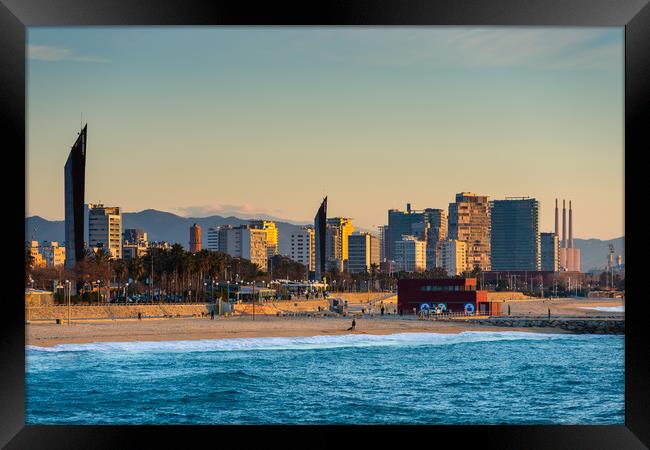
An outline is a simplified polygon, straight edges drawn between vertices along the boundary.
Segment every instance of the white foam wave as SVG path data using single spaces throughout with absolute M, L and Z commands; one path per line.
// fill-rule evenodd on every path
M 608 307 L 604 306 L 600 307 L 580 307 L 580 309 L 592 310 L 604 312 L 625 312 L 625 308 L 623 304 L 622 306 L 612 306 Z
M 61 344 L 50 347 L 27 346 L 28 351 L 47 352 L 112 351 L 125 352 L 178 351 L 187 352 L 220 351 L 275 350 L 297 350 L 354 347 L 444 345 L 497 341 L 567 339 L 585 339 L 603 337 L 598 335 L 580 335 L 507 331 L 482 331 L 480 332 L 463 332 L 455 334 L 435 333 L 403 333 L 384 335 L 354 334 L 331 336 L 291 337 L 239 338 L 202 340 L 110 342 L 103 342 L 79 344 Z

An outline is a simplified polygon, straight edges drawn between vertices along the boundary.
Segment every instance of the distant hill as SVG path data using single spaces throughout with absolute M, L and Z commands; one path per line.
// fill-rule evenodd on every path
M 123 229 L 140 227 L 148 233 L 149 240 L 156 241 L 167 241 L 171 243 L 179 243 L 187 249 L 189 244 L 189 227 L 194 223 L 200 224 L 202 229 L 202 246 L 207 248 L 207 228 L 226 224 L 235 226 L 245 223 L 249 220 L 232 216 L 224 217 L 217 215 L 202 218 L 182 217 L 172 213 L 149 209 L 141 212 L 123 213 Z M 581 267 L 583 271 L 605 268 L 609 243 L 614 245 L 616 255 L 621 254 L 625 260 L 624 247 L 624 236 L 611 240 L 589 239 L 574 239 L 575 246 L 581 249 Z M 46 240 L 64 242 L 64 221 L 50 221 L 39 216 L 32 216 L 25 219 L 25 232 L 26 240 L 31 240 L 32 228 L 36 226 L 35 239 L 41 241 Z M 276 219 L 276 226 L 278 227 L 279 253 L 287 255 L 289 251 L 289 237 L 291 233 L 297 231 L 302 225 Z M 89 240 L 85 229 L 85 241 Z
M 608 245 L 613 243 L 614 247 L 615 255 L 621 255 L 625 262 L 625 237 L 620 237 L 611 240 L 589 239 L 574 239 L 574 246 L 581 249 L 581 270 L 587 272 L 596 269 L 602 269 L 606 267 L 607 257 L 609 250 Z
M 247 223 L 249 219 L 243 219 L 232 216 L 224 217 L 216 215 L 202 218 L 182 217 L 172 213 L 150 209 L 139 212 L 123 213 L 123 229 L 140 227 L 147 233 L 149 241 L 167 241 L 171 243 L 179 243 L 187 249 L 189 245 L 189 227 L 196 222 L 202 227 L 202 247 L 207 248 L 207 231 L 209 227 L 224 225 L 231 225 L 235 226 Z M 25 219 L 25 232 L 26 240 L 31 240 L 33 228 L 36 225 L 35 240 L 41 241 L 46 240 L 63 242 L 65 238 L 64 220 L 50 221 L 39 216 L 32 216 Z M 291 233 L 297 231 L 301 225 L 282 221 L 275 221 L 278 229 L 278 247 L 281 254 L 288 254 L 290 245 L 289 237 Z M 86 227 L 84 240 L 88 241 L 88 232 Z M 86 211 L 86 224 L 87 222 L 87 209 Z

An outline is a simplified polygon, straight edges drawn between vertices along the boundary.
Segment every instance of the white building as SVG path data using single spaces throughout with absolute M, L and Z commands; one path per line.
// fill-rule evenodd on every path
M 106 207 L 102 204 L 89 204 L 89 248 L 96 249 L 103 248 L 110 254 L 112 258 L 122 258 L 122 217 L 120 207 Z
M 426 270 L 426 241 L 420 240 L 413 236 L 409 235 L 404 235 L 401 240 L 395 242 L 395 271 L 416 272 L 421 272 Z
M 439 241 L 437 245 L 438 253 L 436 260 L 436 266 L 441 267 L 446 271 L 448 275 L 453 276 L 461 274 L 467 270 L 467 243 L 463 241 L 449 239 Z
M 314 235 L 315 235 L 313 227 L 303 227 L 299 230 L 290 234 L 290 245 L 289 256 L 291 259 L 304 265 L 311 271 L 315 271 L 315 256 Z
M 237 227 L 227 226 L 209 228 L 208 233 L 208 250 L 226 253 L 232 256 L 247 259 L 254 263 L 263 271 L 267 271 L 268 267 L 268 259 L 267 230 L 254 228 L 249 225 L 242 225 Z

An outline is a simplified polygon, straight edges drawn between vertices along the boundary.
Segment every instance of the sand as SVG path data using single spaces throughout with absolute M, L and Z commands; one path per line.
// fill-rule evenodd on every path
M 47 323 L 33 323 L 26 325 L 26 345 L 43 346 L 53 346 L 58 344 L 103 342 L 182 340 L 265 337 L 285 337 L 354 334 L 388 334 L 412 332 L 456 333 L 463 331 L 515 331 L 565 333 L 566 331 L 554 328 L 505 328 L 461 322 L 448 322 L 422 321 L 413 319 L 383 318 L 366 318 L 356 319 L 356 330 L 348 331 L 352 321 L 347 318 L 299 318 L 277 317 L 238 317 L 234 318 L 217 318 L 213 320 L 206 318 L 127 320 L 79 323 L 73 322 L 70 326 Z
M 319 317 L 291 317 L 257 316 L 254 321 L 251 315 L 227 318 L 219 317 L 212 321 L 209 317 L 201 318 L 148 319 L 141 320 L 133 319 L 90 321 L 73 321 L 71 325 L 58 325 L 54 323 L 33 322 L 26 324 L 26 345 L 49 346 L 72 343 L 176 340 L 269 337 L 285 337 L 353 334 L 387 334 L 413 332 L 456 333 L 464 331 L 512 331 L 554 333 L 568 333 L 556 327 L 533 328 L 501 327 L 477 324 L 463 321 L 423 321 L 410 316 L 401 317 L 392 316 L 356 318 L 356 330 L 350 332 L 351 318 Z M 553 318 L 624 318 L 624 313 L 607 313 L 579 308 L 601 306 L 619 306 L 625 303 L 619 299 L 594 300 L 554 299 L 556 300 L 503 302 L 502 310 L 507 312 L 507 305 L 511 306 L 511 315 L 517 317 L 545 317 L 550 307 Z

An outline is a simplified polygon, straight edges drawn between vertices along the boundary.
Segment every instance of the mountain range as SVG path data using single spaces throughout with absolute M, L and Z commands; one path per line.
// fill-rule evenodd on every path
M 122 213 L 123 229 L 134 228 L 139 228 L 148 233 L 149 241 L 167 241 L 171 243 L 179 243 L 188 249 L 189 239 L 189 227 L 195 223 L 200 224 L 202 231 L 202 247 L 207 248 L 207 230 L 211 227 L 223 225 L 231 225 L 235 226 L 247 223 L 249 219 L 232 216 L 225 217 L 217 215 L 206 217 L 182 217 L 172 213 L 150 209 L 138 212 Z M 624 236 L 610 240 L 590 239 L 574 239 L 575 246 L 581 249 L 581 266 L 583 271 L 605 268 L 609 244 L 613 244 L 616 255 L 621 255 L 625 261 L 624 246 Z M 58 220 L 51 221 L 38 216 L 32 216 L 25 219 L 25 232 L 26 240 L 51 241 L 64 242 L 64 220 Z M 279 253 L 288 255 L 290 244 L 289 235 L 308 223 L 302 224 L 298 222 L 267 218 L 275 221 L 278 229 L 278 241 Z M 88 233 L 86 227 L 84 240 L 88 241 Z M 85 222 L 87 224 L 87 208 Z

